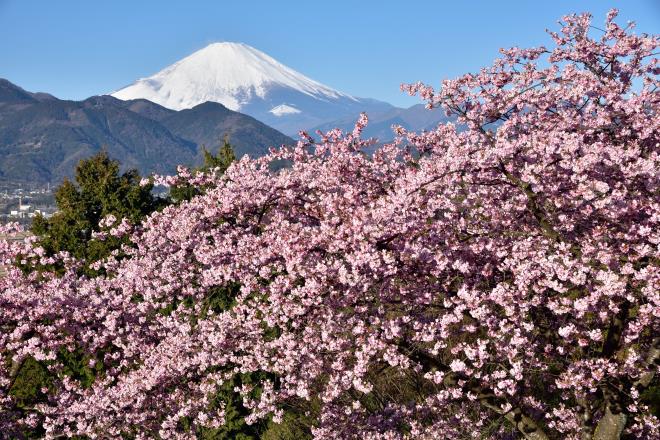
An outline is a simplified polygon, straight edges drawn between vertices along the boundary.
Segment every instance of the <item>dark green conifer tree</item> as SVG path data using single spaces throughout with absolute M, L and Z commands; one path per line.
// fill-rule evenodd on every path
M 226 135 L 223 141 L 223 145 L 219 147 L 217 155 L 214 155 L 203 146 L 203 157 L 204 161 L 202 166 L 195 168 L 193 172 L 205 172 L 215 168 L 221 174 L 225 172 L 230 165 L 236 158 L 235 154 Z M 200 189 L 187 184 L 183 184 L 170 188 L 170 197 L 174 203 L 191 200 L 193 197 L 202 193 Z
M 31 232 L 40 237 L 39 244 L 51 255 L 60 251 L 67 251 L 73 256 L 90 264 L 108 256 L 112 251 L 119 248 L 124 241 L 113 237 L 105 240 L 94 239 L 92 233 L 100 231 L 99 222 L 108 215 L 112 215 L 119 219 L 125 218 L 135 224 L 164 204 L 164 201 L 152 195 L 152 185 L 140 186 L 140 175 L 135 169 L 120 174 L 120 163 L 110 158 L 104 150 L 97 154 L 80 162 L 75 171 L 75 183 L 67 179 L 55 190 L 55 198 L 58 210 L 51 218 L 36 216 L 31 226 Z

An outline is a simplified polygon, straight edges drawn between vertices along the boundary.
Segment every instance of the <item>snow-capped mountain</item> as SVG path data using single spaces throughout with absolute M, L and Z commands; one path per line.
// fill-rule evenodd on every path
M 207 101 L 218 102 L 232 110 L 247 114 L 287 134 L 295 134 L 301 129 L 308 129 L 337 119 L 355 117 L 362 111 L 369 113 L 384 112 L 394 108 L 390 104 L 377 100 L 354 97 L 317 82 L 286 66 L 264 53 L 246 44 L 225 42 L 212 44 L 167 67 L 150 77 L 140 79 L 128 86 L 112 93 L 114 97 L 124 100 L 143 98 L 174 110 L 188 109 Z

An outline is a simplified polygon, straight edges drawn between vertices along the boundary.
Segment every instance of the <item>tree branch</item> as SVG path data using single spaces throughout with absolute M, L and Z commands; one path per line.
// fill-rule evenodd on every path
M 523 413 L 521 407 L 514 407 L 508 411 L 503 411 L 502 406 L 506 401 L 497 398 L 493 392 L 489 389 L 480 385 L 477 381 L 467 376 L 454 372 L 437 358 L 426 353 L 407 341 L 401 341 L 398 346 L 405 349 L 410 357 L 421 365 L 425 371 L 436 370 L 441 371 L 446 373 L 443 379 L 443 385 L 448 386 L 457 386 L 460 379 L 466 383 L 462 387 L 464 392 L 471 392 L 477 395 L 477 400 L 485 407 L 503 416 L 512 423 L 513 423 L 526 440 L 549 440 L 549 438 L 537 423 L 531 418 Z

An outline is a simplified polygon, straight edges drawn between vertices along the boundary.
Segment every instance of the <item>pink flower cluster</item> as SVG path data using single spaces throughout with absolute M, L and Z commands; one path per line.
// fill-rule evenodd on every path
M 305 134 L 295 148 L 274 150 L 266 157 L 236 161 L 223 176 L 183 174 L 157 183 L 194 181 L 213 186 L 192 200 L 153 214 L 135 229 L 108 218 L 118 234 L 131 234 L 130 258 L 102 261 L 106 275 L 91 279 L 76 275 L 77 262 L 61 255 L 67 269 L 62 276 L 28 274 L 13 266 L 0 284 L 0 431 L 11 432 L 41 423 L 49 438 L 78 435 L 112 439 L 131 432 L 138 438 L 192 439 L 196 428 L 223 424 L 223 408 L 212 401 L 219 387 L 236 373 L 271 372 L 258 394 L 246 385 L 235 388 L 250 412 L 248 423 L 271 416 L 277 422 L 291 402 L 315 402 L 320 411 L 311 432 L 318 439 L 510 438 L 512 428 L 524 439 L 601 439 L 617 426 L 636 438 L 659 438 L 659 423 L 639 396 L 657 379 L 660 342 L 660 140 L 658 36 L 637 35 L 617 25 L 611 13 L 604 32 L 594 39 L 588 15 L 565 16 L 554 49 L 508 49 L 491 67 L 444 82 L 438 91 L 418 83 L 406 87 L 457 118 L 428 132 L 409 133 L 398 127 L 398 141 L 381 147 L 370 157 L 361 152 L 372 143 L 359 138 L 367 117 L 362 115 L 353 133 L 327 132 L 317 142 Z M 44 362 L 59 382 L 26 414 L 18 411 L 9 390 L 17 368 L 29 355 Z M 55 354 L 62 350 L 81 350 L 103 371 L 87 389 L 66 374 Z M 0 242 L 3 263 L 44 258 L 30 243 Z M 240 284 L 230 309 L 213 312 L 203 307 L 214 288 Z M 397 394 L 382 382 L 384 377 L 416 386 Z M 274 173 L 269 165 L 283 159 L 291 166 Z M 188 417 L 194 430 L 185 430 L 181 418 Z

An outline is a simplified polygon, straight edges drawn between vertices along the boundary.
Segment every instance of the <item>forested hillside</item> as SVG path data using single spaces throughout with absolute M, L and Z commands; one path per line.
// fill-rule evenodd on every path
M 290 138 L 250 117 L 227 109 L 219 103 L 206 103 L 192 109 L 179 112 L 170 110 L 145 100 L 124 101 L 108 96 L 97 96 L 81 101 L 59 100 L 50 95 L 30 93 L 5 80 L 0 80 L 0 180 L 13 182 L 58 183 L 65 177 L 72 177 L 76 163 L 104 149 L 111 157 L 120 159 L 125 169 L 136 168 L 141 174 L 158 173 L 174 173 L 178 164 L 191 166 L 201 164 L 203 160 L 202 147 L 213 148 L 227 135 L 239 156 L 246 154 L 257 156 L 265 154 L 269 148 L 293 143 Z

